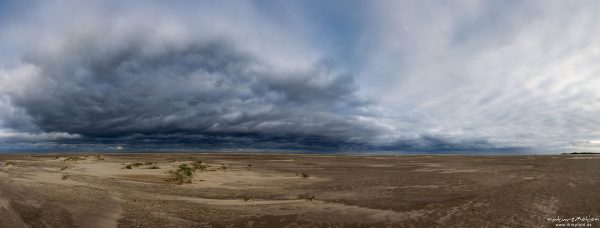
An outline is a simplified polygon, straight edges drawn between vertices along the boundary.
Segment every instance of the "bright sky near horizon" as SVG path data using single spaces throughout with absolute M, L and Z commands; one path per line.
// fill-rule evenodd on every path
M 496 1 L 463 0 L 459 1 L 340 1 L 274 1 L 269 0 L 227 1 L 134 1 L 17 0 L 0 2 L 0 151 L 97 150 L 120 148 L 127 150 L 229 149 L 238 150 L 366 151 L 536 153 L 597 150 L 600 146 L 600 15 L 600 1 L 560 1 L 556 0 Z

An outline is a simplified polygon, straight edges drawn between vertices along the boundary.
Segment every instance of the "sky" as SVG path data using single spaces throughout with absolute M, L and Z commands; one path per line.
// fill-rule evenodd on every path
M 465 0 L 457 1 L 387 0 L 375 1 L 343 0 L 285 1 L 266 0 L 144 1 L 9 0 L 0 2 L 0 151 L 171 151 L 186 150 L 342 152 L 464 153 L 534 154 L 600 150 L 600 13 L 600 1 L 560 1 L 556 0 L 494 1 Z

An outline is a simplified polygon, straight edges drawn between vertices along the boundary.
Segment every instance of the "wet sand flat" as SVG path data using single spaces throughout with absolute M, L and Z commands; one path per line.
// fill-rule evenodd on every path
M 0 154 L 0 227 L 555 227 L 556 222 L 548 218 L 592 217 L 600 218 L 600 155 L 514 156 L 376 156 L 192 153 L 161 153 L 129 154 Z M 182 166 L 195 167 L 188 179 L 178 182 L 174 173 Z M 587 221 L 593 227 L 600 227 L 600 221 Z

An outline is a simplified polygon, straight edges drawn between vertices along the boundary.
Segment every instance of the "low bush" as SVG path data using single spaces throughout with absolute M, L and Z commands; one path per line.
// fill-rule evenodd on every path
M 134 163 L 132 163 L 127 165 L 124 167 L 122 168 L 125 169 L 132 169 L 134 167 L 139 167 L 144 165 L 144 163 L 138 162 Z
M 76 161 L 85 160 L 85 157 L 71 156 L 67 158 L 63 161 Z
M 298 195 L 298 197 L 299 199 L 303 199 L 307 201 L 312 201 L 317 198 L 316 197 L 314 194 L 306 193 L 307 194 L 302 194 Z
M 178 184 L 191 183 L 192 180 L 194 175 L 195 170 L 191 167 L 186 164 L 181 164 L 177 170 L 173 170 L 169 171 L 170 176 L 171 176 L 170 180 L 177 183 Z
M 192 162 L 192 164 L 191 164 L 194 170 L 196 170 L 205 171 L 207 168 L 207 166 L 203 164 L 201 160 L 197 160 L 197 161 Z

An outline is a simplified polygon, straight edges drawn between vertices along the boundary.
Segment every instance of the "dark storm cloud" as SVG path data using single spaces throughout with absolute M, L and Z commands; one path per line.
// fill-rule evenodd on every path
M 44 131 L 53 132 L 65 132 L 87 136 L 114 136 L 138 133 L 151 134 L 188 133 L 253 133 L 316 135 L 343 138 L 360 137 L 374 133 L 378 129 L 356 122 L 357 107 L 366 104 L 354 96 L 355 87 L 350 76 L 339 74 L 327 63 L 319 63 L 304 71 L 273 73 L 268 66 L 251 55 L 240 51 L 232 44 L 224 41 L 196 42 L 176 48 L 167 47 L 148 55 L 145 51 L 151 47 L 143 46 L 144 41 L 135 39 L 111 50 L 92 45 L 95 40 L 84 40 L 61 52 L 61 58 L 50 58 L 41 54 L 30 54 L 25 60 L 36 67 L 39 81 L 34 88 L 29 88 L 11 96 L 14 105 L 21 107 L 32 117 L 34 124 Z
M 30 84 L 23 84 L 20 90 L 11 90 L 7 93 L 13 106 L 27 114 L 29 122 L 42 132 L 66 132 L 55 137 L 43 137 L 49 144 L 32 144 L 32 148 L 58 148 L 62 150 L 105 150 L 120 146 L 130 151 L 193 149 L 253 149 L 331 151 L 455 151 L 494 150 L 494 146 L 485 141 L 453 141 L 426 135 L 415 139 L 401 139 L 386 143 L 376 142 L 377 138 L 388 132 L 379 125 L 362 120 L 375 113 L 366 111 L 371 104 L 358 98 L 355 94 L 357 88 L 350 75 L 339 73 L 333 64 L 321 61 L 308 68 L 289 71 L 277 70 L 251 53 L 244 52 L 233 43 L 225 40 L 194 41 L 176 46 L 167 44 L 158 48 L 146 45 L 153 37 L 143 34 L 132 35 L 114 48 L 95 45 L 101 37 L 89 37 L 70 44 L 58 52 L 60 57 L 43 52 L 30 52 L 22 61 L 30 67 Z M 16 135 L 35 139 L 39 135 Z

